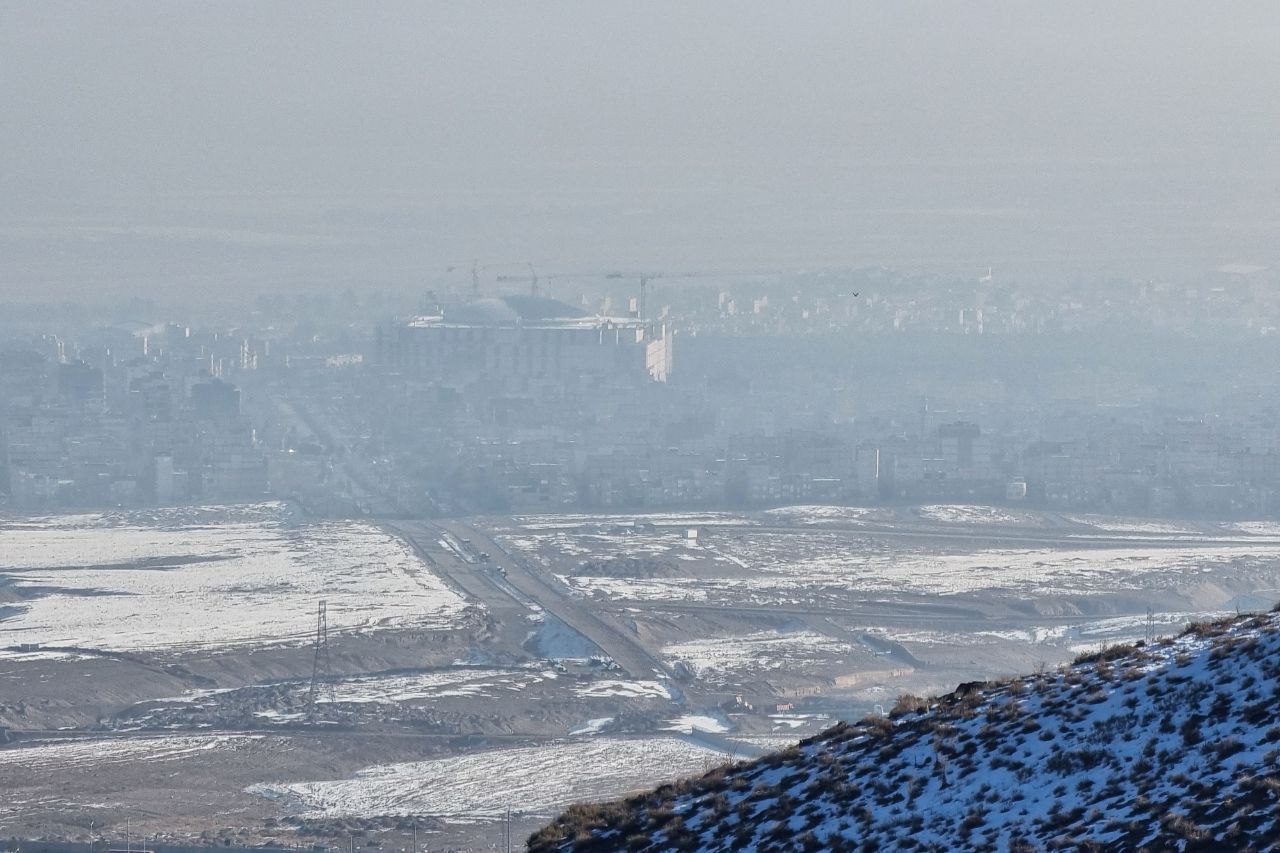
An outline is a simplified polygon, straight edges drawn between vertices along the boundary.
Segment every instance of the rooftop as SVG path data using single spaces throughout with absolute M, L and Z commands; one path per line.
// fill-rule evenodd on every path
M 416 316 L 409 321 L 410 326 L 478 327 L 593 328 L 605 325 L 631 327 L 643 325 L 644 321 L 631 317 L 606 317 L 588 314 L 580 309 L 554 299 L 531 295 L 509 295 L 498 297 L 487 297 L 444 307 L 442 314 Z

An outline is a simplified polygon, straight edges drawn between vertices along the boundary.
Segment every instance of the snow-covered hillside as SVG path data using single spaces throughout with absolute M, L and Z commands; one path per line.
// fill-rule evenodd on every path
M 997 684 L 966 685 L 948 696 L 926 701 L 903 696 L 891 718 L 869 718 L 855 725 L 842 724 L 786 752 L 716 770 L 704 776 L 615 803 L 574 807 L 530 839 L 530 850 L 991 850 L 1089 849 L 1212 850 L 1266 849 L 1280 838 L 1280 612 L 1194 626 L 1180 637 L 1146 646 L 1114 647 L 1066 668 Z

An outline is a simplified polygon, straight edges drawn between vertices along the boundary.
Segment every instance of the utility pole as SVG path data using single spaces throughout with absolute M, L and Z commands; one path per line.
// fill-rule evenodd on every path
M 316 715 L 316 705 L 322 681 L 326 683 L 330 703 L 336 702 L 336 698 L 331 676 L 329 650 L 327 639 L 327 602 L 323 598 L 318 605 L 316 634 L 314 644 L 313 670 L 307 702 L 308 721 L 314 722 Z
M 506 847 L 507 853 L 511 853 L 511 810 L 508 806 L 506 813 Z

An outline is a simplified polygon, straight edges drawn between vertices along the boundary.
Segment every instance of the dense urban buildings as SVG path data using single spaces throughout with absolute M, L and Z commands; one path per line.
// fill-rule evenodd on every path
M 455 514 L 490 509 L 764 506 L 795 501 L 861 503 L 973 501 L 1153 515 L 1266 516 L 1280 511 L 1280 416 L 1266 401 L 1277 382 L 1265 366 L 1275 353 L 1280 314 L 1270 270 L 1227 267 L 1196 284 L 1097 280 L 1054 289 L 990 276 L 924 276 L 879 269 L 681 279 L 650 286 L 654 317 L 642 317 L 633 282 L 602 276 L 548 296 L 498 291 L 486 296 L 441 282 L 439 296 L 261 302 L 252 314 L 206 329 L 162 316 L 43 327 L 35 314 L 11 320 L 1 358 L 4 501 L 23 508 L 122 506 L 277 497 L 300 498 L 319 511 Z M 1212 384 L 1209 377 L 1229 363 L 1232 383 Z

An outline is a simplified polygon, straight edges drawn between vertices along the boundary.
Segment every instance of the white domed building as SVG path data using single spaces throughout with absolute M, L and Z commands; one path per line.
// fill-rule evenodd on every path
M 438 314 L 414 317 L 380 329 L 379 359 L 390 368 L 449 383 L 466 384 L 479 381 L 497 388 L 531 390 L 541 385 L 607 384 L 666 381 L 672 368 L 672 334 L 665 320 L 594 316 L 554 299 L 531 295 L 511 295 L 478 299 L 445 307 Z

